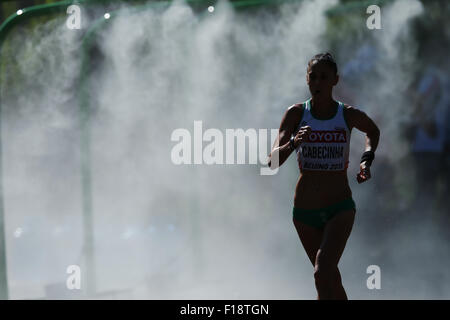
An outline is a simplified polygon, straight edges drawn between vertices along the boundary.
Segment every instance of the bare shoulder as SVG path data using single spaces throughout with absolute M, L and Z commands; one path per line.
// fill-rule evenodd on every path
M 303 104 L 301 103 L 296 103 L 298 104 L 294 104 L 287 108 L 287 109 L 283 117 L 282 122 L 280 127 L 288 128 L 292 129 L 296 127 L 300 121 L 302 117 L 303 113 Z
M 290 106 L 286 111 L 292 115 L 296 115 L 304 113 L 303 112 L 303 105 L 302 103 L 298 103 Z
M 344 105 L 344 116 L 348 126 L 350 130 L 354 127 L 364 132 L 368 132 L 370 130 L 379 130 L 375 124 L 369 116 L 363 111 L 353 106 L 348 105 Z
M 362 112 L 360 110 L 353 106 L 347 105 L 349 104 L 344 104 L 344 111 L 346 114 L 347 115 L 351 116 L 358 112 Z

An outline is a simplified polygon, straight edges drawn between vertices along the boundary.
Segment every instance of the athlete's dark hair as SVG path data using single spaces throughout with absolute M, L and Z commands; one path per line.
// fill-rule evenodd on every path
M 315 61 L 319 62 L 323 62 L 328 64 L 333 70 L 337 75 L 337 65 L 334 59 L 330 53 L 327 52 L 325 53 L 316 54 L 308 63 L 308 70 Z

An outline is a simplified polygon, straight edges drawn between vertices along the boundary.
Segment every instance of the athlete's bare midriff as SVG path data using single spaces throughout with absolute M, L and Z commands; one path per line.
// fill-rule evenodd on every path
M 347 170 L 337 172 L 315 171 L 306 171 L 301 172 L 297 184 L 294 199 L 294 207 L 304 209 L 316 209 L 329 206 L 353 196 L 348 183 Z

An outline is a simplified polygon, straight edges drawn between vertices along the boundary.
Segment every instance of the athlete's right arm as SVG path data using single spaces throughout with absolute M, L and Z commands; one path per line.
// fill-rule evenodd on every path
M 268 165 L 271 169 L 275 169 L 281 166 L 286 160 L 292 152 L 293 150 L 290 145 L 290 137 L 294 132 L 298 125 L 299 120 L 301 119 L 302 114 L 301 108 L 294 106 L 290 106 L 287 110 L 284 115 L 281 122 L 277 138 L 275 142 L 269 157 Z M 300 141 L 296 136 L 295 146 L 297 147 Z

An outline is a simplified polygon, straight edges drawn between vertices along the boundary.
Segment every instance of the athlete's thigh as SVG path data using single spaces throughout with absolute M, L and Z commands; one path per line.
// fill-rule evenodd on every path
M 337 266 L 345 247 L 347 240 L 349 237 L 353 226 L 355 215 L 355 210 L 353 209 L 338 212 L 325 226 L 323 237 L 321 244 L 316 257 L 316 264 L 321 265 L 325 265 L 332 268 Z
M 323 233 L 323 229 L 319 229 L 305 224 L 300 221 L 293 218 L 293 221 L 300 239 L 303 246 L 313 266 L 315 265 L 315 261 L 317 253 L 322 242 Z

